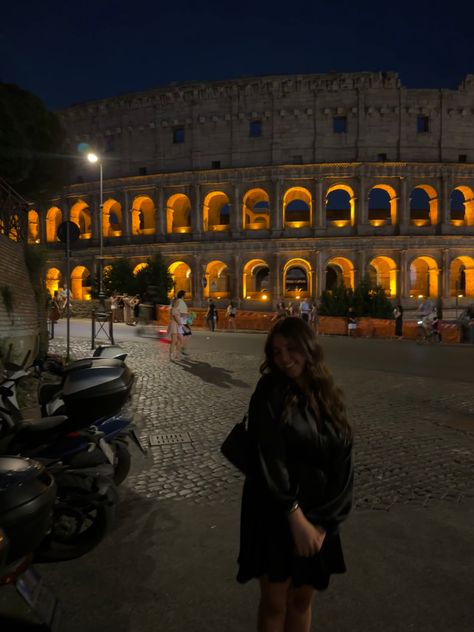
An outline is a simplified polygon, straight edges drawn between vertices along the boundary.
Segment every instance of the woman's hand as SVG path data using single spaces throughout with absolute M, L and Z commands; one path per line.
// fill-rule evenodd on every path
M 297 554 L 302 557 L 310 557 L 319 552 L 322 547 L 326 534 L 325 530 L 319 527 L 315 527 L 304 515 L 304 514 L 299 506 L 295 511 L 291 512 L 288 517 L 294 541 Z

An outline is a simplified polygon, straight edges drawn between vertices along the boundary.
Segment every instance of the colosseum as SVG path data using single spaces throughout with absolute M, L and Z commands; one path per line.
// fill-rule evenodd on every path
M 148 257 L 159 251 L 169 267 L 175 290 L 184 289 L 190 302 L 199 307 L 210 296 L 218 302 L 234 298 L 242 309 L 271 309 L 279 299 L 315 298 L 341 280 L 352 287 L 367 274 L 407 308 L 414 307 L 419 296 L 442 298 L 445 307 L 473 302 L 474 290 L 474 75 L 468 75 L 457 89 L 409 89 L 402 86 L 397 73 L 365 73 L 275 76 L 175 85 L 75 105 L 59 112 L 72 152 L 78 152 L 72 182 L 48 205 L 29 212 L 29 241 L 48 246 L 47 285 L 51 291 L 66 281 L 63 248 L 57 237 L 57 226 L 66 218 L 80 226 L 80 238 L 73 247 L 70 285 L 75 299 L 90 299 L 90 276 L 96 273 L 102 240 L 104 266 L 114 257 L 128 257 L 139 270 Z M 86 146 L 98 153 L 100 165 L 89 165 L 80 151 Z

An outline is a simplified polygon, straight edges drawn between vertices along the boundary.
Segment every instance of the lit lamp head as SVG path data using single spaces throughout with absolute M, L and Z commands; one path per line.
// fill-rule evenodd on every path
M 99 160 L 97 155 L 93 153 L 88 153 L 87 156 L 88 161 L 91 163 L 97 163 L 98 161 Z

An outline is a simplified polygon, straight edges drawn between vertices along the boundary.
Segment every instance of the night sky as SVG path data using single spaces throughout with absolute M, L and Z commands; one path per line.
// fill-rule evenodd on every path
M 201 0 L 175 2 L 115 0 L 36 0 L 10 1 L 8 6 L 3 5 L 0 23 L 0 81 L 17 84 L 41 97 L 51 110 L 82 102 L 150 88 L 175 82 L 215 80 L 257 75 L 365 71 L 397 71 L 404 86 L 414 88 L 456 88 L 467 73 L 474 73 L 474 2 L 467 0 L 401 0 L 397 2 L 333 0 L 300 0 L 251 2 L 234 0 L 217 2 Z

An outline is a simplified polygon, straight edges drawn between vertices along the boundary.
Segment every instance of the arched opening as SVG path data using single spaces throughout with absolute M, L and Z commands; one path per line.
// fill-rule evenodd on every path
M 61 273 L 59 269 L 53 267 L 48 269 L 46 273 L 46 281 L 45 279 L 46 288 L 49 292 L 52 298 L 56 290 L 57 292 L 61 286 L 62 288 L 62 277 Z
M 410 224 L 419 227 L 434 225 L 438 222 L 438 196 L 436 190 L 432 187 L 428 185 L 419 185 L 412 190 L 410 197 Z
M 355 217 L 355 196 L 352 188 L 344 184 L 335 184 L 328 188 L 326 196 L 326 222 L 328 226 L 341 227 L 350 226 L 354 225 Z
M 212 261 L 206 267 L 205 276 L 207 283 L 204 289 L 204 296 L 218 299 L 230 297 L 229 276 L 228 266 L 221 261 Z
M 306 227 L 311 225 L 312 207 L 312 200 L 310 192 L 306 188 L 300 187 L 294 187 L 287 190 L 284 195 L 283 202 L 283 208 L 284 226 L 290 228 L 297 228 Z
M 92 239 L 92 226 L 90 209 L 86 202 L 80 200 L 72 206 L 70 213 L 70 221 L 74 222 L 79 227 L 80 231 L 79 239 Z
M 191 231 L 190 213 L 191 209 L 191 203 L 187 195 L 181 194 L 176 194 L 169 197 L 166 204 L 166 226 L 167 233 L 190 233 Z
M 89 270 L 83 266 L 76 266 L 71 273 L 71 291 L 74 299 L 79 300 L 91 300 L 91 276 Z
M 133 270 L 132 271 L 133 275 L 135 276 L 142 270 L 150 266 L 149 265 L 147 262 L 141 262 L 134 266 Z
M 62 212 L 57 206 L 53 206 L 47 211 L 46 220 L 46 241 L 49 243 L 60 241 L 57 236 L 57 231 L 59 226 L 62 222 Z
M 470 297 L 474 297 L 474 258 L 466 256 L 459 256 L 452 261 L 450 267 L 450 296 Z
M 155 218 L 155 206 L 153 200 L 147 196 L 139 196 L 134 199 L 132 206 L 131 218 L 132 228 L 132 235 L 149 235 L 154 234 L 156 229 Z
M 303 298 L 311 296 L 312 278 L 311 266 L 306 260 L 298 258 L 288 261 L 285 265 L 283 275 L 284 292 L 285 298 L 299 300 Z
M 269 294 L 270 270 L 267 263 L 261 259 L 253 259 L 246 263 L 243 270 L 243 298 L 257 300 L 261 300 L 266 301 L 270 299 Z
M 413 260 L 410 265 L 410 284 L 409 293 L 410 297 L 423 297 L 436 298 L 438 295 L 438 267 L 437 263 L 432 257 L 422 256 Z
M 369 263 L 368 271 L 373 287 L 378 286 L 382 287 L 387 295 L 390 297 L 397 297 L 396 274 L 396 264 L 390 257 L 382 256 L 378 256 Z
M 39 217 L 37 211 L 33 210 L 28 210 L 28 243 L 33 244 L 40 243 L 39 222 Z
M 228 196 L 223 191 L 214 191 L 206 195 L 203 204 L 203 225 L 204 231 L 227 231 L 230 227 L 230 204 Z
M 397 220 L 397 198 L 395 190 L 391 186 L 384 184 L 378 184 L 370 190 L 368 200 L 368 218 L 369 224 L 376 227 L 391 224 L 395 224 Z
M 326 269 L 326 278 L 325 289 L 328 291 L 332 291 L 342 284 L 347 288 L 351 288 L 354 289 L 354 267 L 352 263 L 349 259 L 342 257 L 333 257 L 327 262 Z
M 168 295 L 171 297 L 181 290 L 185 290 L 185 299 L 192 299 L 192 274 L 190 266 L 186 263 L 182 261 L 178 261 L 173 263 L 169 266 L 168 270 L 172 278 L 173 285 Z
M 242 213 L 243 219 L 243 225 L 245 230 L 255 230 L 268 229 L 270 226 L 270 216 L 269 195 L 265 190 L 257 188 L 249 190 L 244 196 L 243 201 L 243 209 Z
M 109 199 L 104 202 L 103 209 L 103 237 L 121 237 L 123 229 L 122 226 L 123 217 L 121 204 L 117 201 L 113 199 Z
M 474 226 L 474 195 L 473 191 L 470 187 L 462 186 L 458 186 L 451 192 L 450 201 L 450 223 L 454 226 Z

